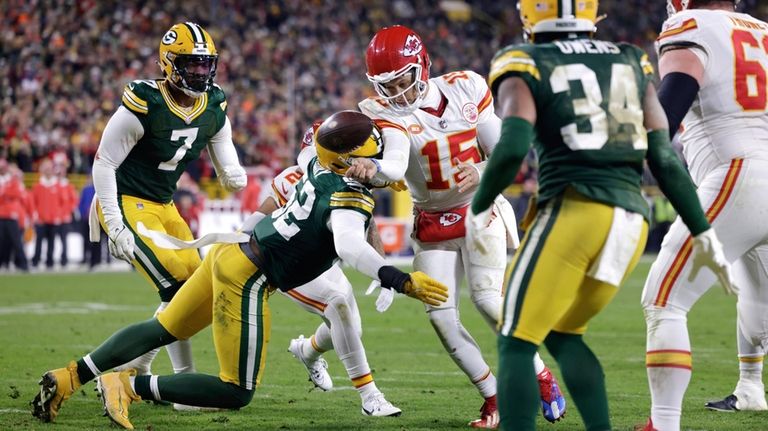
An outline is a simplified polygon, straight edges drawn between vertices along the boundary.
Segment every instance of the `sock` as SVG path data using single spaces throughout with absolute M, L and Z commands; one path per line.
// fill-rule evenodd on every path
M 116 332 L 97 348 L 85 357 L 78 361 L 78 373 L 81 383 L 91 380 L 99 371 L 110 370 L 153 349 L 177 340 L 154 318 L 153 319 L 128 326 Z
M 495 379 L 490 372 L 490 368 L 484 359 L 478 345 L 459 320 L 456 309 L 452 308 L 432 310 L 428 313 L 430 321 L 438 335 L 445 349 L 449 354 L 451 358 L 470 379 L 483 397 L 487 398 L 496 394 Z
M 307 359 L 311 360 L 315 360 L 319 358 L 326 351 L 316 344 L 316 336 L 314 335 L 309 338 L 310 339 L 305 339 L 301 346 L 302 352 Z
M 117 367 L 115 367 L 115 371 L 119 371 L 126 370 L 131 368 L 136 369 L 138 375 L 151 375 L 151 365 L 154 359 L 159 352 L 161 348 L 155 348 L 144 354 L 128 362 Z
M 170 358 L 174 373 L 193 373 L 196 371 L 193 363 L 191 343 L 188 339 L 186 340 L 179 340 L 173 343 L 166 345 L 166 349 Z
M 537 376 L 544 371 L 546 367 L 538 352 L 534 355 L 533 361 L 535 374 L 537 375 Z
M 363 400 L 374 394 L 379 392 L 379 391 L 370 372 L 368 373 L 351 379 L 352 383 Z
M 608 404 L 603 370 L 597 358 L 585 343 L 581 335 L 567 334 L 552 331 L 545 340 L 545 344 L 559 365 L 566 385 L 582 417 L 587 431 L 602 431 L 611 429 Z
M 224 382 L 217 377 L 198 373 L 181 373 L 168 376 L 136 376 L 132 385 L 137 395 L 146 400 L 167 401 L 192 406 L 234 409 L 243 407 L 249 403 L 252 398 L 254 391 L 245 389 L 235 384 Z
M 756 386 L 763 389 L 762 373 L 763 369 L 764 352 L 761 347 L 755 346 L 748 340 L 744 336 L 739 325 L 737 325 L 737 338 L 739 365 L 739 369 L 740 373 L 737 385 L 737 389 L 742 386 Z
M 666 309 L 646 309 L 647 339 L 646 366 L 652 401 L 651 418 L 655 427 L 660 430 L 679 429 L 683 398 L 691 377 L 692 361 L 690 343 L 686 323 L 686 315 L 683 311 L 670 310 Z
M 540 405 L 540 395 L 533 364 L 533 358 L 537 350 L 537 345 L 512 337 L 498 336 L 499 362 L 499 372 L 497 400 L 500 417 L 500 429 L 505 430 L 525 431 L 536 429 L 536 419 Z

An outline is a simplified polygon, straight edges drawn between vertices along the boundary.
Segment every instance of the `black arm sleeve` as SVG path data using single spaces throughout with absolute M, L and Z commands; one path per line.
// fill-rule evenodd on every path
M 700 88 L 698 82 L 694 78 L 687 74 L 679 72 L 674 72 L 666 75 L 661 82 L 658 91 L 658 97 L 667 117 L 669 126 L 670 140 L 678 130 L 683 119 L 687 113 L 696 97 Z

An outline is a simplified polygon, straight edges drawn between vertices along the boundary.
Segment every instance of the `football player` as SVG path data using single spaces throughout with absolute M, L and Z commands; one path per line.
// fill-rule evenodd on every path
M 472 71 L 457 71 L 433 78 L 429 76 L 430 62 L 427 50 L 418 34 L 404 26 L 392 26 L 381 30 L 374 35 L 366 51 L 367 76 L 379 95 L 360 102 L 359 109 L 383 126 L 384 160 L 360 159 L 350 169 L 347 175 L 362 181 L 380 179 L 395 181 L 404 178 L 411 193 L 415 209 L 414 244 L 415 252 L 414 267 L 446 283 L 449 287 L 451 300 L 437 307 L 427 306 L 426 311 L 430 321 L 447 352 L 475 386 L 484 399 L 480 418 L 469 423 L 474 428 L 496 428 L 498 423 L 496 403 L 496 379 L 475 341 L 460 321 L 458 311 L 458 289 L 466 273 L 471 300 L 486 322 L 495 330 L 498 322 L 507 246 L 516 247 L 518 242 L 513 210 L 501 195 L 495 202 L 496 216 L 482 232 L 492 250 L 484 254 L 465 244 L 463 219 L 487 159 L 499 138 L 501 120 L 494 114 L 493 99 L 484 79 Z M 565 401 L 553 376 L 537 355 L 535 365 L 540 381 L 543 413 L 547 420 L 554 422 L 565 414 Z
M 583 340 L 589 320 L 607 305 L 640 258 L 647 237 L 649 209 L 640 189 L 644 158 L 693 236 L 693 257 L 697 267 L 710 266 L 728 283 L 728 266 L 719 243 L 697 199 L 695 188 L 669 142 L 667 122 L 652 85 L 653 69 L 644 51 L 632 45 L 592 39 L 597 19 L 597 2 L 521 0 L 518 6 L 528 43 L 506 47 L 493 58 L 488 82 L 499 104 L 503 121 L 501 136 L 474 197 L 468 219 L 468 235 L 478 248 L 488 249 L 479 233 L 487 223 L 495 196 L 512 182 L 533 141 L 540 162 L 538 201 L 530 207 L 534 213 L 524 221 L 527 233 L 511 264 L 501 320 L 499 340 L 499 407 L 502 429 L 524 431 L 536 428 L 537 387 L 531 359 L 543 342 L 561 367 L 565 382 L 588 430 L 611 430 L 603 371 L 598 360 Z
M 121 105 L 113 115 L 104 130 L 93 168 L 93 181 L 97 197 L 92 208 L 92 241 L 98 241 L 99 223 L 109 236 L 109 250 L 113 256 L 131 263 L 158 291 L 161 302 L 156 312 L 162 311 L 181 286 L 201 263 L 197 250 L 164 250 L 136 235 L 136 224 L 141 222 L 151 229 L 163 231 L 180 238 L 192 239 L 191 231 L 174 206 L 172 198 L 178 180 L 188 163 L 198 158 L 203 148 L 207 147 L 220 181 L 225 188 L 231 191 L 241 190 L 246 184 L 247 178 L 244 169 L 240 166 L 232 140 L 231 126 L 226 114 L 227 102 L 223 90 L 213 82 L 217 67 L 218 55 L 212 36 L 198 24 L 187 22 L 173 25 L 160 40 L 158 63 L 165 79 L 133 81 L 124 88 Z M 175 372 L 194 372 L 189 340 L 166 346 Z M 153 351 L 127 364 L 124 368 L 136 368 L 140 374 L 149 374 L 151 362 L 158 351 Z
M 684 156 L 709 222 L 723 242 L 725 257 L 733 263 L 735 282 L 739 289 L 738 308 L 738 335 L 740 379 L 733 393 L 721 401 L 706 404 L 712 410 L 768 410 L 762 379 L 763 350 L 768 342 L 768 289 L 768 227 L 763 220 L 768 208 L 768 193 L 764 187 L 768 177 L 768 154 L 765 149 L 768 138 L 768 98 L 766 76 L 768 72 L 768 23 L 735 11 L 738 1 L 671 0 L 666 3 L 670 14 L 657 40 L 661 81 L 658 96 L 668 118 L 671 132 L 676 132 L 682 121 L 684 131 L 681 136 Z M 645 429 L 679 430 L 683 397 L 691 377 L 692 355 L 686 320 L 692 306 L 718 279 L 707 270 L 697 275 L 692 269 L 696 263 L 690 256 L 691 236 L 678 219 L 666 235 L 660 252 L 649 273 L 642 296 L 647 326 L 646 364 L 652 400 L 651 417 Z
M 141 399 L 166 401 L 204 407 L 239 408 L 249 403 L 263 373 L 271 323 L 267 302 L 269 294 L 274 289 L 289 291 L 316 278 L 329 269 L 337 258 L 341 258 L 358 270 L 389 288 L 436 306 L 447 299 L 447 287 L 420 272 L 404 273 L 387 263 L 365 240 L 366 231 L 374 206 L 372 195 L 365 186 L 340 174 L 351 157 L 368 157 L 379 152 L 374 140 L 367 137 L 362 142 L 345 139 L 318 140 L 321 157 L 313 159 L 302 169 L 306 174 L 285 206 L 257 222 L 247 242 L 214 245 L 200 266 L 176 294 L 167 307 L 151 320 L 129 326 L 115 333 L 98 348 L 77 361 L 43 375 L 40 392 L 32 402 L 34 415 L 44 421 L 54 421 L 62 404 L 84 383 L 98 377 L 97 385 L 106 413 L 112 421 L 126 429 L 134 429 L 127 415 L 130 404 Z M 187 339 L 211 324 L 220 371 L 218 376 L 195 373 L 184 373 L 165 376 L 137 376 L 134 369 L 100 374 L 131 358 L 179 339 Z M 326 120 L 321 127 L 333 128 L 340 124 L 338 112 Z M 301 262 L 302 271 L 295 271 L 297 262 Z
M 361 397 L 362 403 L 362 413 L 369 416 L 400 416 L 401 410 L 386 400 L 374 381 L 362 341 L 362 327 L 358 306 L 350 283 L 338 264 L 334 264 L 331 268 L 315 279 L 303 285 L 282 293 L 303 309 L 321 317 L 323 321 L 311 337 L 306 338 L 302 335 L 290 342 L 288 350 L 307 369 L 310 379 L 316 387 L 328 392 L 333 386 L 333 382 L 327 370 L 328 366 L 321 354 L 334 349 L 346 369 L 349 377 Z M 274 178 L 270 195 L 262 204 L 257 211 L 263 214 L 270 214 L 290 200 L 295 191 L 295 187 L 303 175 L 300 166 L 293 166 L 286 169 Z M 368 241 L 380 252 L 380 240 L 372 217 L 369 226 Z M 380 141 L 380 135 L 377 130 L 374 137 Z M 319 156 L 329 154 L 321 152 Z

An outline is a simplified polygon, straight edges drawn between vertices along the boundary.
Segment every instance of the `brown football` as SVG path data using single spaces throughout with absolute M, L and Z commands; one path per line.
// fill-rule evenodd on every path
M 349 110 L 345 110 L 336 113 L 327 118 L 319 127 L 316 133 L 317 143 L 326 149 L 341 153 L 350 151 L 345 149 L 352 149 L 364 143 L 372 133 L 374 124 L 372 120 L 367 116 L 357 111 Z

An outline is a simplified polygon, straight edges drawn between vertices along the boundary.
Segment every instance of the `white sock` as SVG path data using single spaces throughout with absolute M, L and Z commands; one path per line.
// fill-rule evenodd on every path
M 194 373 L 195 369 L 192 357 L 191 341 L 187 339 L 188 340 L 179 340 L 165 346 L 172 364 L 175 373 Z
M 686 323 L 686 315 L 682 312 L 663 309 L 646 310 L 647 338 L 646 366 L 652 401 L 651 416 L 655 428 L 661 431 L 679 431 L 683 397 L 690 381 L 692 363 L 690 350 L 690 343 Z
M 123 371 L 131 368 L 136 369 L 138 375 L 151 375 L 151 365 L 153 361 L 157 355 L 160 349 L 156 348 L 120 366 L 115 368 L 116 371 Z
M 760 346 L 754 346 L 744 336 L 739 325 L 737 325 L 737 338 L 739 365 L 739 369 L 740 373 L 737 385 L 737 389 L 743 386 L 752 386 L 763 387 L 762 374 L 763 368 L 764 352 Z
M 537 352 L 533 358 L 535 373 L 537 376 L 542 372 L 543 372 L 546 367 L 538 352 Z

